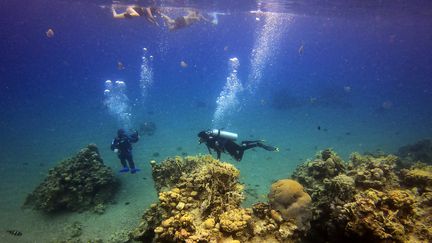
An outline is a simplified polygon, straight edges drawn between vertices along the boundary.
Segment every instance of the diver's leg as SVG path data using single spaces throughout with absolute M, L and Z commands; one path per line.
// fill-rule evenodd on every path
M 242 149 L 240 149 L 234 157 L 236 160 L 240 162 L 241 161 L 244 154 L 244 150 Z
M 126 157 L 127 160 L 130 168 L 133 169 L 135 168 L 135 163 L 134 165 L 133 157 L 131 152 L 129 152 Z
M 242 141 L 241 143 L 241 147 L 243 151 L 246 150 L 257 147 L 259 142 L 259 140 L 257 141 Z
M 279 151 L 279 148 L 273 146 L 262 144 L 264 143 L 258 142 L 257 145 L 262 148 L 268 151 L 273 151 L 275 152 Z
M 117 13 L 117 11 L 116 11 L 114 6 L 111 7 L 111 8 L 113 16 L 113 17 L 118 19 L 121 18 L 125 18 L 125 14 L 128 12 Z
M 260 147 L 268 151 L 278 151 L 280 150 L 276 147 L 268 145 L 263 144 L 262 141 L 264 140 L 256 140 L 254 141 L 242 141 L 242 146 L 244 149 L 245 150 L 256 147 Z
M 141 169 L 135 168 L 135 165 L 133 159 L 132 153 L 131 151 L 128 155 L 127 159 L 129 164 L 130 170 L 131 168 L 131 173 L 133 174 L 140 170 Z
M 242 158 L 244 153 L 244 150 L 246 150 L 243 146 L 243 144 L 241 145 L 236 144 L 235 142 L 229 141 L 225 144 L 225 149 L 235 160 L 240 161 L 241 161 Z
M 242 145 L 244 142 L 246 144 L 255 143 L 264 142 L 264 140 L 249 140 L 245 141 L 242 141 Z
M 122 172 L 128 172 L 129 170 L 129 169 L 126 162 L 126 156 L 124 154 L 120 153 L 119 153 L 118 157 L 119 157 L 122 167 L 124 167 L 119 171 Z

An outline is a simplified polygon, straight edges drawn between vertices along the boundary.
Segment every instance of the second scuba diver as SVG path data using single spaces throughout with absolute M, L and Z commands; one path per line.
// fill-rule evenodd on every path
M 139 139 L 139 136 L 137 131 L 133 131 L 129 136 L 124 129 L 118 129 L 117 133 L 117 137 L 114 138 L 111 144 L 111 150 L 117 153 L 121 163 L 123 167 L 120 171 L 121 172 L 129 172 L 129 168 L 131 172 L 133 174 L 139 171 L 139 169 L 135 167 L 132 154 L 132 143 L 136 143 Z
M 214 129 L 212 130 L 202 131 L 198 133 L 199 143 L 205 143 L 207 147 L 210 154 L 212 148 L 217 154 L 217 159 L 220 159 L 221 154 L 226 152 L 232 156 L 236 161 L 241 161 L 243 157 L 244 151 L 256 147 L 260 147 L 268 151 L 272 151 L 276 152 L 280 150 L 276 147 L 263 144 L 263 140 L 247 141 L 242 141 L 240 145 L 233 141 L 237 138 L 237 134 L 232 133 L 219 130 L 220 129 Z

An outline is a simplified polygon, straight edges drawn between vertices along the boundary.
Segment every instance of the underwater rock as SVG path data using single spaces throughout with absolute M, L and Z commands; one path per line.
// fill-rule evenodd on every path
M 150 136 L 154 135 L 155 132 L 157 127 L 155 123 L 151 121 L 146 121 L 148 122 L 143 122 L 143 123 L 139 125 L 139 131 L 140 135 L 146 135 Z
M 417 162 L 420 162 L 428 164 L 432 164 L 432 141 L 429 139 L 426 139 L 419 141 L 416 143 L 411 145 L 407 145 L 399 148 L 397 154 L 401 159 L 402 161 L 402 166 L 407 167 Z
M 38 210 L 42 210 L 46 212 L 51 212 L 64 210 L 73 211 L 83 211 L 96 207 L 96 211 L 100 211 L 100 207 L 109 201 L 114 194 L 118 186 L 118 182 L 115 178 L 112 169 L 104 165 L 99 153 L 96 145 L 90 144 L 73 157 L 60 162 L 57 166 L 49 170 L 48 176 L 44 180 L 32 193 L 27 196 L 24 206 L 31 206 Z
M 69 236 L 69 239 L 76 238 L 82 235 L 83 227 L 81 223 L 77 221 L 74 222 L 66 227 L 65 230 L 66 231 L 68 236 Z
M 303 191 L 303 186 L 297 182 L 293 180 L 288 179 L 284 179 L 276 182 L 271 185 L 270 192 L 268 196 L 271 208 L 276 210 L 281 213 L 284 220 L 293 220 L 300 229 L 304 230 L 308 230 L 310 226 L 309 222 L 311 218 L 311 197 L 307 193 Z
M 402 169 L 401 172 L 402 181 L 403 181 L 405 185 L 409 186 L 416 187 L 420 193 L 427 192 L 432 192 L 432 166 L 424 164 L 417 164 L 408 169 Z

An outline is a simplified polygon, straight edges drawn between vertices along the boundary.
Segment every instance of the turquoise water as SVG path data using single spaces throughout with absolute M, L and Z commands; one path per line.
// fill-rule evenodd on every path
M 242 161 L 238 163 L 224 153 L 221 158 L 240 169 L 242 182 L 255 187 L 260 200 L 264 200 L 272 181 L 288 177 L 297 165 L 313 157 L 320 150 L 331 147 L 346 160 L 353 151 L 395 153 L 399 147 L 431 136 L 432 66 L 431 4 L 427 2 L 385 2 L 351 5 L 331 1 L 327 7 L 311 2 L 300 4 L 273 1 L 266 4 L 254 1 L 189 3 L 210 19 L 212 12 L 220 12 L 217 25 L 202 21 L 182 30 L 169 32 L 160 18 L 161 27 L 152 26 L 143 18 L 120 20 L 112 18 L 109 1 L 60 1 L 55 3 L 39 0 L 25 5 L 12 2 L 2 3 L 0 22 L 4 36 L 0 42 L 2 57 L 0 69 L 0 130 L 3 137 L 0 143 L 1 229 L 18 229 L 24 233 L 19 242 L 45 242 L 59 237 L 64 226 L 79 220 L 85 227 L 83 238 L 109 238 L 105 233 L 131 229 L 137 223 L 143 212 L 157 197 L 151 178 L 150 160 L 161 161 L 169 156 L 207 154 L 206 146 L 198 144 L 197 132 L 210 128 L 224 128 L 239 134 L 239 140 L 265 139 L 267 143 L 278 146 L 280 153 L 272 153 L 257 149 L 247 151 Z M 134 147 L 135 161 L 142 170 L 138 175 L 117 175 L 123 184 L 116 198 L 117 204 L 111 205 L 102 217 L 89 213 L 48 216 L 21 207 L 25 198 L 44 178 L 48 170 L 60 160 L 71 156 L 89 143 L 96 143 L 106 164 L 116 170 L 121 167 L 116 155 L 109 150 L 109 145 L 119 127 L 138 128 L 144 121 L 153 121 L 157 127 L 154 136 L 143 136 Z M 126 82 L 126 88 L 118 91 L 122 98 L 110 100 L 104 92 L 106 80 Z M 185 15 L 185 5 L 168 2 L 156 2 L 171 16 Z M 1 232 L 0 242 L 16 242 L 17 238 Z M 238 58 L 240 65 L 234 71 L 230 66 L 230 58 Z M 54 37 L 47 37 L 46 30 L 54 29 Z M 258 199 L 249 197 L 245 204 L 249 205 Z M 226 81 L 231 77 L 240 87 Z M 188 67 L 182 67 L 180 61 L 186 62 Z M 124 69 L 119 68 L 118 61 L 124 65 Z M 123 113 L 131 113 L 126 120 Z

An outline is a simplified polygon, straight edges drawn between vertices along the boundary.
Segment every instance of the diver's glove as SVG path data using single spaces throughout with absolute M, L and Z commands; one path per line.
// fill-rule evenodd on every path
M 112 150 L 115 152 L 113 153 L 118 153 L 119 150 L 117 149 Z

